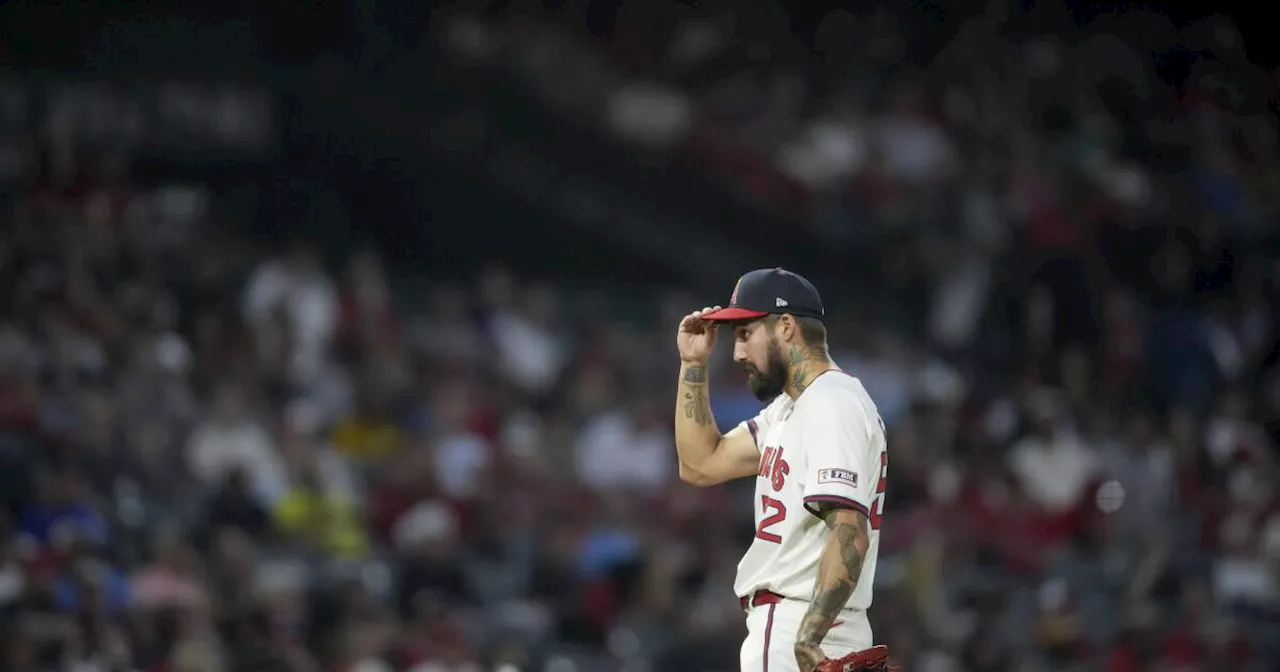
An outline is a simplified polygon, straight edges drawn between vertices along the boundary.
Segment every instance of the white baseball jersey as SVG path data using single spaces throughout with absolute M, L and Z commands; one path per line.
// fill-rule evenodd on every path
M 879 530 L 887 471 L 885 428 L 872 399 L 858 379 L 836 369 L 817 376 L 796 400 L 783 393 L 746 425 L 755 438 L 761 454 L 754 498 L 756 529 L 754 541 L 739 564 L 734 588 L 740 598 L 767 589 L 784 597 L 806 601 L 811 598 L 828 529 L 814 512 L 821 503 L 834 503 L 857 509 L 869 517 L 870 543 L 856 589 L 845 608 L 865 610 L 872 604 L 872 590 L 878 554 Z

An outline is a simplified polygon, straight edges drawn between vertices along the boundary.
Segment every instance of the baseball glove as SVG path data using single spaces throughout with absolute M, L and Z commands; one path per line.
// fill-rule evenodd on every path
M 818 665 L 815 672 L 895 672 L 901 668 L 889 665 L 887 648 L 883 645 L 876 645 L 869 649 L 852 653 L 838 659 L 828 658 Z

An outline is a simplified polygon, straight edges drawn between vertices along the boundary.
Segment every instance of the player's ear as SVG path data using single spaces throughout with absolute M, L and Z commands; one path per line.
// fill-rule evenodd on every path
M 798 334 L 798 323 L 793 315 L 784 313 L 778 316 L 774 326 L 774 332 L 776 337 L 781 341 L 786 342 L 790 342 L 795 339 Z

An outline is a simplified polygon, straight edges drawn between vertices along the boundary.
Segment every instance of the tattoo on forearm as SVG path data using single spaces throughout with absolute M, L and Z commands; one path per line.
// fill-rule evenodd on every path
M 684 409 L 686 418 L 691 419 L 700 426 L 706 426 L 711 424 L 712 420 L 710 408 L 706 393 L 703 390 L 685 393 L 685 398 Z
M 683 376 L 683 382 L 690 387 L 683 395 L 685 417 L 704 427 L 713 424 L 713 419 L 706 385 L 706 370 L 702 367 L 688 367 Z
M 865 557 L 866 542 L 866 533 L 855 525 L 845 523 L 837 525 L 831 532 L 837 536 L 843 565 L 847 575 L 855 584 L 861 574 Z
M 819 645 L 837 616 L 847 603 L 855 590 L 862 570 L 869 541 L 866 518 L 859 515 L 854 523 L 847 517 L 828 514 L 826 519 L 831 535 L 819 566 L 819 574 L 809 609 L 801 622 L 797 635 L 797 642 Z M 835 544 L 839 562 L 833 562 L 826 555 L 833 550 L 830 544 Z

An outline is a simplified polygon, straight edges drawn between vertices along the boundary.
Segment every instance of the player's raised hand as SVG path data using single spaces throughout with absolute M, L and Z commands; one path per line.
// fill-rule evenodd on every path
M 689 363 L 705 363 L 709 357 L 715 343 L 717 332 L 718 324 L 700 319 L 703 314 L 719 309 L 719 306 L 702 309 L 689 314 L 682 319 L 678 329 L 677 340 L 678 351 L 682 362 Z

